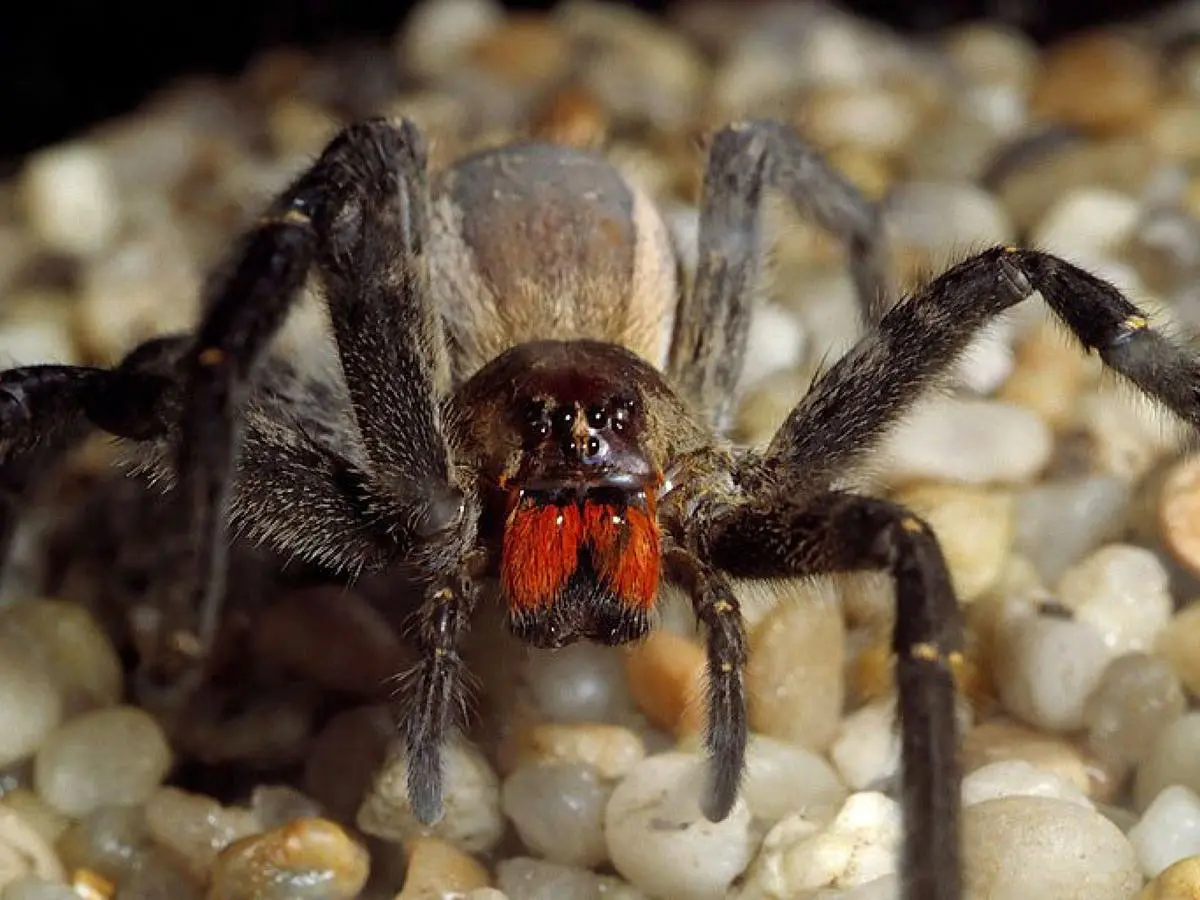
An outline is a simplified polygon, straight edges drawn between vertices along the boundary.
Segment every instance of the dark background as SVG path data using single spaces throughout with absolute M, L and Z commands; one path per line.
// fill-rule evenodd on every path
M 191 72 L 236 72 L 255 51 L 270 44 L 297 43 L 312 46 L 362 34 L 391 35 L 412 4 L 401 0 L 248 0 L 238 3 L 203 0 L 0 0 L 0 172 L 12 168 L 26 151 L 78 131 L 90 123 L 130 109 L 150 91 L 175 75 Z M 932 30 L 957 21 L 985 16 L 1018 25 L 1044 42 L 1074 28 L 1116 19 L 1126 13 L 1145 12 L 1163 3 L 1122 0 L 851 0 L 843 4 L 908 31 Z M 532 9 L 549 7 L 551 3 L 509 2 L 508 7 Z M 664 2 L 639 4 L 647 9 L 662 10 Z

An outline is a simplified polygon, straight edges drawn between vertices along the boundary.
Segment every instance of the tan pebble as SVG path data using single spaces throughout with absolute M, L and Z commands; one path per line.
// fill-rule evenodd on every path
M 89 869 L 80 869 L 73 874 L 71 888 L 84 900 L 111 900 L 116 894 L 116 886 L 112 881 Z
M 1200 856 L 1193 856 L 1179 860 L 1160 873 L 1135 896 L 1134 900 L 1200 900 Z
M 293 97 L 288 97 L 281 100 L 270 109 L 267 116 L 267 125 L 275 150 L 282 155 L 313 155 L 318 154 L 339 129 L 339 122 L 330 112 L 312 103 Z
M 958 598 L 963 603 L 972 602 L 992 587 L 1000 577 L 1015 536 L 1015 501 L 1011 492 L 1002 489 L 928 483 L 904 490 L 896 495 L 895 500 L 923 517 L 932 528 L 942 548 Z
M 150 797 L 144 808 L 146 826 L 158 845 L 185 871 L 199 880 L 205 880 L 218 854 L 233 842 L 259 832 L 263 829 L 250 809 L 223 806 L 213 798 L 188 792 L 172 787 L 161 787 Z
M 629 649 L 625 656 L 626 673 L 631 692 L 639 707 L 653 723 L 679 736 L 701 730 L 704 724 L 703 689 L 705 666 L 705 652 L 699 644 L 667 630 L 657 630 L 645 641 Z
M 55 843 L 72 822 L 71 818 L 44 801 L 34 791 L 27 788 L 16 788 L 5 793 L 0 801 L 0 808 L 6 807 L 16 813 L 49 843 Z
M 1158 111 L 1148 131 L 1148 137 L 1151 145 L 1165 156 L 1184 161 L 1193 161 L 1200 157 L 1200 113 L 1195 100 L 1190 99 L 1185 101 L 1175 101 L 1163 105 Z
M 369 858 L 366 850 L 340 826 L 327 820 L 308 818 L 296 820 L 284 826 L 262 834 L 244 838 L 227 847 L 218 857 L 214 866 L 211 885 L 207 900 L 241 900 L 248 896 L 263 900 L 350 900 L 362 890 L 369 872 Z M 321 884 L 317 892 L 307 887 L 315 882 Z
M 1192 697 L 1200 697 L 1200 630 L 1200 601 L 1194 601 L 1174 614 L 1170 622 L 1160 635 L 1157 644 L 1157 652 L 1166 661 Z
M 920 122 L 919 110 L 910 98 L 878 88 L 868 88 L 835 86 L 819 88 L 810 95 L 804 107 L 804 117 L 800 125 L 806 137 L 825 150 L 849 146 L 878 154 L 895 154 L 904 149 Z
M 406 875 L 402 891 L 396 895 L 395 900 L 440 900 L 448 896 L 458 896 L 465 892 L 490 886 L 488 872 L 475 858 L 449 843 L 433 837 L 420 837 L 406 844 L 405 851 L 408 862 Z
M 616 725 L 593 723 L 574 724 L 542 723 L 526 729 L 519 737 L 518 764 L 580 763 L 593 766 L 604 778 L 620 779 L 647 754 L 641 737 L 630 729 Z
M 480 39 L 469 51 L 469 58 L 492 75 L 514 88 L 529 87 L 554 81 L 570 64 L 572 51 L 566 36 L 548 18 L 530 14 L 512 15 L 503 23 Z
M 1070 344 L 1058 324 L 1045 320 L 1021 341 L 1016 351 L 1016 367 L 998 393 L 999 399 L 1026 407 L 1036 413 L 1048 424 L 1057 429 L 1070 425 L 1074 418 L 1076 401 L 1084 386 L 1098 370 L 1097 362 Z
M 1192 456 L 1181 460 L 1171 467 L 1163 481 L 1159 494 L 1158 517 L 1162 538 L 1176 559 L 1194 573 L 1200 573 L 1200 457 Z
M 864 194 L 872 200 L 882 200 L 893 180 L 893 174 L 888 163 L 880 154 L 850 146 L 845 146 L 832 150 L 827 157 L 828 162 L 848 178 Z
M 569 88 L 554 95 L 535 113 L 533 125 L 534 134 L 538 139 L 558 144 L 582 148 L 593 148 L 601 146 L 606 138 L 609 125 L 607 113 L 591 93 L 581 88 Z
M 998 717 L 980 724 L 966 733 L 962 745 L 962 764 L 964 773 L 969 773 L 990 763 L 1012 760 L 1022 760 L 1037 768 L 1059 775 L 1083 792 L 1088 792 L 1092 785 L 1088 770 L 1081 753 L 1067 741 L 1041 733 L 1004 717 Z
M 31 874 L 50 881 L 63 881 L 66 876 L 58 857 L 49 842 L 22 816 L 12 809 L 0 805 L 0 887 L 25 875 Z
M 1130 129 L 1144 122 L 1154 110 L 1159 93 L 1157 62 L 1146 50 L 1134 42 L 1110 33 L 1098 31 L 1073 36 L 1054 47 L 1045 55 L 1043 69 L 1031 92 L 1031 107 L 1036 114 L 1066 124 L 1108 133 Z
M 746 672 L 750 724 L 753 730 L 815 750 L 828 748 L 839 727 L 845 690 L 845 629 L 840 607 L 825 585 L 783 581 L 777 588 L 782 600 L 750 633 L 750 657 Z

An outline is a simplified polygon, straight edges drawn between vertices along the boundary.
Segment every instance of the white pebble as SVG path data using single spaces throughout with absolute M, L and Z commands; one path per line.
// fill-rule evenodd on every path
M 0 892 L 0 900 L 80 900 L 80 895 L 67 885 L 60 882 L 44 879 L 37 876 L 25 876 L 7 884 Z
M 1174 863 L 1189 856 L 1200 855 L 1200 796 L 1186 787 L 1175 785 L 1161 791 L 1127 835 L 1136 852 L 1143 871 L 1147 877 L 1154 877 Z
M 1089 624 L 1066 618 L 1019 610 L 1003 617 L 997 630 L 995 667 L 1000 699 L 1008 711 L 1032 725 L 1050 731 L 1065 732 L 1083 728 L 1086 701 L 1099 682 L 1111 655 L 1100 634 Z
M 621 722 L 633 708 L 621 656 L 610 648 L 583 641 L 557 650 L 531 652 L 526 666 L 524 681 L 529 687 L 535 707 L 544 719 L 556 722 Z
M 513 822 L 525 846 L 539 856 L 551 862 L 590 868 L 604 862 L 607 856 L 604 834 L 604 812 L 610 791 L 591 765 L 566 764 L 529 765 L 518 769 L 503 783 L 502 806 L 505 813 Z
M 32 157 L 22 173 L 20 186 L 30 226 L 37 235 L 53 249 L 70 254 L 91 255 L 105 248 L 116 233 L 120 218 L 116 186 L 108 163 L 98 148 L 82 143 L 62 145 L 45 150 Z
M 1184 714 L 1164 728 L 1152 742 L 1148 753 L 1137 769 L 1134 793 L 1137 809 L 1146 809 L 1156 796 L 1165 788 L 1172 785 L 1181 785 L 1200 794 L 1200 724 L 1200 712 L 1190 712 Z
M 1075 803 L 1044 797 L 1016 796 L 985 801 L 966 808 L 963 817 L 963 850 L 965 865 L 964 896 L 1002 900 L 1119 900 L 1128 900 L 1143 882 L 1132 846 L 1116 826 L 1099 813 Z
M 740 387 L 744 389 L 779 371 L 792 368 L 799 364 L 805 349 L 805 333 L 796 315 L 775 304 L 763 303 L 755 312 L 751 319 L 747 340 L 750 351 L 746 355 Z
M 1065 573 L 1059 584 L 1057 595 L 1061 603 L 1074 611 L 1077 620 L 1092 625 L 1100 634 L 1113 656 L 1152 649 L 1159 634 L 1168 624 L 1174 608 L 1169 589 L 1169 575 L 1159 558 L 1149 550 L 1131 545 L 1113 544 L 1100 549 Z
M 6 767 L 33 754 L 48 733 L 60 723 L 63 712 L 63 700 L 55 681 L 36 660 L 31 649 L 7 639 L 0 641 L 0 767 Z
M 429 828 L 416 821 L 407 792 L 407 759 L 397 743 L 357 812 L 357 825 L 365 833 L 391 841 L 404 841 L 421 834 L 431 834 L 472 853 L 487 852 L 498 842 L 503 832 L 499 780 L 486 759 L 478 749 L 464 740 L 454 740 L 443 747 L 444 786 L 442 818 Z
M 602 876 L 583 869 L 526 857 L 514 857 L 499 862 L 496 867 L 496 879 L 502 896 L 510 900 L 644 900 L 641 894 L 614 878 Z
M 142 804 L 153 794 L 169 770 L 172 761 L 170 748 L 162 728 L 150 714 L 136 707 L 119 706 L 93 711 L 72 719 L 48 736 L 37 752 L 34 762 L 34 783 L 39 797 L 62 812 L 79 818 L 101 807 Z
M 1090 809 L 1095 807 L 1080 789 L 1060 774 L 1033 766 L 1027 761 L 1014 759 L 992 763 L 978 768 L 965 777 L 962 784 L 963 804 L 968 806 L 994 799 L 1013 796 L 1040 796 L 1075 803 Z
M 1021 483 L 1032 479 L 1048 462 L 1052 448 L 1052 436 L 1046 424 L 1035 414 L 1018 405 L 988 400 L 948 397 L 935 397 L 923 403 L 890 436 L 881 455 L 881 464 L 888 475 L 978 484 L 997 482 Z
M 888 194 L 884 212 L 885 224 L 894 242 L 919 247 L 941 268 L 946 268 L 957 258 L 992 245 L 1010 243 L 1015 235 L 1014 227 L 1002 205 L 989 192 L 968 183 L 916 181 L 896 185 Z
M 1186 707 L 1186 697 L 1180 680 L 1166 661 L 1155 656 L 1137 653 L 1118 657 L 1107 666 L 1101 680 L 1089 698 L 1085 708 L 1085 721 L 1088 731 L 1088 746 L 1109 771 L 1121 777 L 1144 758 L 1161 730 L 1182 715 Z
M 1067 568 L 1092 548 L 1115 535 L 1123 523 L 1131 492 L 1129 481 L 1113 475 L 1097 474 L 1061 480 L 1041 482 L 1020 493 L 1017 508 L 1017 549 L 1029 559 L 1047 582 L 1055 582 Z
M 790 813 L 799 812 L 814 821 L 823 822 L 831 819 L 846 798 L 847 789 L 832 766 L 819 754 L 809 749 L 762 735 L 753 734 L 748 745 L 746 770 L 741 789 L 741 795 L 756 820 L 772 824 Z
M 725 897 L 731 883 L 748 865 L 754 850 L 749 809 L 739 798 L 727 819 L 716 823 L 706 820 L 698 806 L 706 783 L 706 763 L 695 755 L 672 752 L 644 759 L 616 788 L 606 809 L 605 830 L 610 857 L 618 872 L 647 894 L 682 900 L 715 900 Z
M 894 698 L 867 704 L 844 718 L 837 737 L 830 750 L 830 756 L 843 780 L 851 789 L 860 791 L 879 787 L 896 775 L 900 766 L 900 742 L 896 722 L 896 711 Z
M 956 363 L 953 369 L 953 377 L 956 384 L 979 395 L 987 395 L 1000 388 L 1012 373 L 1015 365 L 1012 346 L 1014 329 L 1011 319 L 1005 318 L 999 320 L 979 334 Z
M 1104 188 L 1088 187 L 1074 190 L 1059 199 L 1046 213 L 1032 232 L 1030 244 L 1048 252 L 1070 258 L 1082 255 L 1108 255 L 1119 250 L 1133 233 L 1139 217 L 1139 205 L 1135 200 L 1122 193 Z
M 490 0 L 426 0 L 412 7 L 400 36 L 397 48 L 397 61 L 403 70 L 422 77 L 434 77 L 449 71 L 458 65 L 464 53 L 480 39 L 501 24 L 504 18 L 503 8 Z
M 895 872 L 903 830 L 901 813 L 898 803 L 882 794 L 870 792 L 852 794 L 833 821 L 823 829 L 801 815 L 792 815 L 779 822 L 766 836 L 762 849 L 746 881 L 742 898 L 788 898 L 807 895 L 823 888 L 844 889 L 870 884 Z

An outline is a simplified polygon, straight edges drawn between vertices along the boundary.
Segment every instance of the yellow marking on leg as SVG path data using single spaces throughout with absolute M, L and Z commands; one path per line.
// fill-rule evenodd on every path
M 1020 248 L 1016 246 L 1012 245 L 1007 245 L 1002 248 L 1005 253 L 1011 254 L 1019 252 Z
M 732 663 L 724 662 L 720 666 L 721 672 L 726 674 L 730 673 L 733 669 Z
M 226 359 L 226 353 L 219 348 L 212 347 L 202 350 L 198 355 L 198 360 L 201 365 L 208 367 L 212 367 L 222 364 Z
M 311 217 L 299 210 L 289 209 L 280 214 L 267 215 L 258 219 L 256 226 L 261 228 L 280 224 L 298 226 L 307 226 L 311 224 Z
M 720 615 L 726 615 L 733 611 L 733 605 L 725 600 L 719 600 L 713 604 L 713 611 Z
M 902 529 L 909 533 L 918 534 L 924 532 L 924 527 L 920 520 L 912 516 L 905 516 L 900 522 Z
M 1122 323 L 1122 327 L 1126 330 L 1132 332 L 1148 329 L 1149 325 L 1147 318 L 1141 315 L 1132 315 Z
M 936 643 L 930 642 L 922 642 L 914 644 L 910 648 L 910 657 L 929 662 L 935 662 L 944 661 L 941 649 Z

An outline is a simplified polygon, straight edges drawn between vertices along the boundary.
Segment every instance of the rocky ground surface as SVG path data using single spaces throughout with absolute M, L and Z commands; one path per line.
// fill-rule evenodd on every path
M 101 441 L 73 460 L 20 534 L 0 616 L 0 899 L 245 900 L 466 897 L 475 900 L 895 898 L 901 833 L 889 645 L 893 600 L 888 582 L 870 575 L 828 584 L 748 586 L 752 744 L 743 798 L 722 824 L 699 819 L 698 695 L 705 652 L 685 602 L 665 595 L 662 627 L 643 646 L 530 651 L 504 635 L 497 610 L 481 611 L 468 656 L 482 684 L 471 734 L 448 749 L 449 805 L 443 822 L 426 831 L 414 823 L 394 756 L 390 678 L 413 658 L 389 614 L 407 601 L 394 583 L 302 588 L 280 582 L 271 560 L 240 547 L 229 600 L 238 674 L 211 686 L 179 716 L 157 718 L 132 703 L 127 668 L 137 631 L 127 622 L 154 575 L 153 506 L 139 487 L 106 474 L 111 451 Z M 704 130 L 738 117 L 769 114 L 791 122 L 884 209 L 899 282 L 909 286 L 977 248 L 1009 241 L 1057 252 L 1119 284 L 1163 327 L 1185 333 L 1200 320 L 1200 14 L 1190 5 L 1127 27 L 1075 35 L 1048 49 L 984 21 L 915 44 L 819 5 L 687 3 L 664 22 L 591 0 L 570 0 L 546 16 L 507 16 L 487 0 L 428 0 L 389 46 L 354 46 L 318 57 L 275 49 L 230 83 L 196 78 L 175 85 L 133 114 L 34 155 L 0 195 L 0 361 L 111 364 L 138 341 L 194 322 L 206 273 L 272 195 L 312 158 L 341 123 L 370 114 L 409 115 L 431 136 L 434 164 L 518 134 L 601 148 L 657 197 L 692 269 Z M 943 542 L 968 625 L 973 677 L 964 683 L 965 861 L 971 897 L 1113 900 L 1195 897 L 1200 885 L 1200 545 L 1200 459 L 1184 455 L 1181 429 L 1099 369 L 1033 301 L 994 327 L 957 368 L 954 391 L 930 400 L 887 441 L 872 484 L 927 517 Z M 823 362 L 852 345 L 858 325 L 840 245 L 782 207 L 771 210 L 775 266 L 755 325 L 737 439 L 765 442 Z

